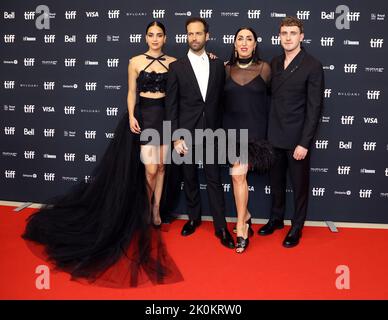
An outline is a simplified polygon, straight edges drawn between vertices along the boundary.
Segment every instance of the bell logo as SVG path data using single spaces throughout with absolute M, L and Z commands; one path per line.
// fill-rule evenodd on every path
M 212 11 L 214 10 L 208 9 L 201 9 L 200 12 L 200 17 L 203 18 L 211 18 L 212 16 Z
M 328 140 L 316 140 L 316 141 L 315 145 L 316 149 L 327 149 L 328 147 Z
M 5 81 L 4 82 L 4 89 L 14 89 L 15 83 L 15 81 L 11 81 L 7 80 Z
M 296 16 L 297 14 L 297 18 L 301 20 L 309 20 L 310 12 L 311 11 L 299 11 L 298 9 Z
M 340 141 L 339 144 L 339 149 L 343 149 L 350 150 L 352 149 L 352 143 L 353 142 L 349 141 L 345 143 L 344 141 Z
M 15 133 L 15 127 L 4 127 L 4 131 L 5 135 L 14 135 Z
M 44 129 L 44 136 L 47 137 L 54 137 L 55 133 L 55 129 Z
M 67 43 L 75 43 L 76 41 L 76 35 L 68 36 L 70 35 L 65 35 L 64 38 L 64 42 Z
M 226 44 L 232 44 L 234 41 L 234 35 L 223 35 L 223 43 Z
M 24 108 L 24 113 L 34 113 L 35 105 L 26 105 L 25 103 Z
M 272 36 L 271 39 L 271 44 L 274 45 L 280 45 L 280 36 Z
M 10 179 L 14 179 L 16 174 L 16 171 L 14 170 L 5 170 L 5 178 Z
M 321 46 L 333 46 L 334 42 L 334 37 L 321 37 L 320 43 L 321 41 Z
M 26 128 L 24 128 L 24 135 L 27 136 L 34 136 L 35 134 L 34 128 L 30 129 Z
M 353 125 L 354 120 L 354 116 L 342 116 L 341 119 L 341 124 L 346 125 Z
M 47 181 L 54 181 L 55 179 L 55 173 L 44 173 L 44 180 Z
M 371 198 L 372 192 L 372 190 L 368 189 L 369 190 L 365 189 L 360 189 L 359 193 L 359 197 L 362 198 Z
M 65 11 L 65 19 L 68 20 L 74 20 L 76 17 L 77 11 Z
M 86 81 L 85 86 L 86 91 L 96 91 L 97 86 L 97 82 L 87 82 Z
M 337 171 L 339 176 L 340 175 L 349 175 L 350 173 L 351 167 L 349 166 L 338 166 Z
M 269 195 L 270 193 L 271 195 L 271 187 L 267 185 L 264 187 L 264 190 L 265 194 Z
M 325 89 L 324 92 L 324 97 L 326 98 L 330 98 L 331 97 L 332 89 Z
M 344 72 L 347 73 L 356 73 L 357 69 L 357 66 L 359 65 L 355 64 L 345 64 L 344 67 Z
M 65 67 L 75 67 L 76 61 L 76 59 L 74 58 L 65 58 L 64 63 Z
M 75 113 L 75 106 L 65 106 L 64 109 L 64 113 L 67 115 L 74 115 Z
M 363 150 L 366 151 L 375 151 L 377 144 L 376 142 L 364 142 L 363 145 Z
M 130 43 L 140 43 L 142 38 L 142 35 L 140 34 L 130 34 L 129 39 Z
M 324 196 L 325 190 L 325 188 L 319 188 L 315 187 L 313 188 L 312 189 L 312 195 L 315 197 L 320 197 Z
M 96 131 L 86 130 L 85 133 L 85 138 L 88 139 L 96 139 Z
M 108 18 L 111 19 L 118 19 L 120 14 L 120 10 L 109 10 L 108 13 Z
M 5 34 L 4 37 L 4 43 L 14 43 L 15 39 L 15 35 L 13 34 Z
M 106 110 L 107 117 L 108 116 L 117 116 L 118 112 L 118 108 L 114 107 L 108 107 Z
M 107 66 L 110 67 L 118 67 L 119 61 L 119 59 L 118 58 L 115 58 L 111 59 L 107 59 Z
M 261 10 L 249 10 L 247 11 L 248 19 L 258 19 L 260 18 Z
M 85 162 L 95 162 L 97 161 L 96 156 L 96 155 L 89 156 L 88 154 L 85 154 Z
M 87 34 L 85 37 L 86 43 L 96 43 L 97 41 L 97 34 Z
M 54 90 L 55 86 L 55 82 L 44 82 L 44 90 Z
M 382 48 L 383 46 L 383 39 L 373 39 L 373 37 L 370 41 L 370 47 L 373 48 Z
M 175 38 L 176 43 L 186 43 L 187 41 L 187 34 L 177 34 L 176 33 Z
M 74 162 L 75 160 L 75 153 L 65 153 L 64 156 L 64 161 L 69 162 Z
M 35 62 L 35 58 L 24 58 L 24 66 L 30 67 L 34 66 Z
M 3 17 L 4 15 L 4 19 L 15 19 L 15 12 L 6 12 L 5 10 Z
M 165 10 L 158 9 L 154 9 L 152 13 L 153 14 L 153 18 L 156 19 L 164 18 L 165 12 Z
M 370 100 L 379 100 L 380 92 L 380 90 L 368 90 L 367 93 L 367 99 Z
M 54 43 L 55 41 L 55 37 L 57 37 L 53 34 L 49 34 L 51 35 L 44 35 L 44 42 L 47 43 Z
M 24 157 L 25 159 L 29 159 L 30 160 L 35 158 L 35 151 L 24 151 Z

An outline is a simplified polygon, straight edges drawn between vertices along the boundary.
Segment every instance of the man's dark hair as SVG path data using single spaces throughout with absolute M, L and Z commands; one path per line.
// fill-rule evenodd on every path
M 209 26 L 206 20 L 202 18 L 198 17 L 193 17 L 186 20 L 186 22 L 185 27 L 186 25 L 186 32 L 187 30 L 187 26 L 192 23 L 197 22 L 199 22 L 203 24 L 205 33 L 208 33 L 209 31 Z

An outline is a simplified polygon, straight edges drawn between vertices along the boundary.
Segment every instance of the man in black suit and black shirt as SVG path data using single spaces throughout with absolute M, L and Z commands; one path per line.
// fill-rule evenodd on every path
M 324 78 L 322 64 L 308 53 L 301 46 L 304 36 L 303 25 L 300 20 L 293 17 L 286 17 L 280 25 L 280 40 L 285 54 L 273 59 L 271 63 L 272 74 L 271 89 L 272 95 L 268 129 L 268 138 L 275 150 L 275 162 L 270 173 L 270 178 L 272 198 L 272 204 L 271 215 L 268 223 L 259 230 L 259 235 L 268 235 L 273 233 L 275 229 L 280 229 L 284 227 L 283 221 L 285 209 L 287 168 L 289 170 L 294 196 L 294 214 L 291 228 L 283 242 L 283 246 L 288 248 L 296 246 L 299 242 L 306 217 L 307 211 L 309 188 L 310 154 L 309 150 L 317 128 L 323 104 Z
M 166 119 L 171 121 L 172 133 L 177 129 L 185 129 L 189 131 L 194 140 L 195 129 L 210 129 L 214 131 L 221 127 L 222 115 L 221 99 L 223 92 L 225 76 L 224 63 L 218 59 L 209 59 L 205 49 L 206 42 L 209 38 L 208 25 L 204 19 L 198 18 L 189 18 L 186 23 L 189 48 L 187 56 L 170 64 L 166 93 Z M 192 163 L 183 163 L 182 171 L 184 180 L 184 189 L 188 208 L 189 220 L 183 227 L 181 234 L 187 236 L 193 233 L 201 220 L 201 206 L 200 191 L 197 173 L 197 166 L 194 160 L 194 149 L 198 151 L 198 145 L 204 157 L 205 144 L 202 140 L 191 143 L 183 139 L 179 139 L 174 142 L 174 148 L 179 154 L 188 155 L 193 159 Z M 217 236 L 223 245 L 229 248 L 234 248 L 234 242 L 227 228 L 224 212 L 225 208 L 224 197 L 220 174 L 220 169 L 216 158 L 213 164 L 203 161 L 203 166 L 207 182 L 207 189 L 210 207 Z M 210 151 L 216 155 L 216 148 Z

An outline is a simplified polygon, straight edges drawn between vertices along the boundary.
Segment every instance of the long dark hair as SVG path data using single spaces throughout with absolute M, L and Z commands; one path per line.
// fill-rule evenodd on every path
M 162 29 L 164 35 L 166 35 L 166 29 L 164 25 L 164 24 L 159 21 L 153 21 L 149 23 L 146 28 L 146 34 L 147 34 L 150 27 L 155 26 L 160 27 L 158 28 Z
M 236 40 L 238 33 L 242 30 L 246 30 L 250 31 L 253 35 L 256 42 L 256 46 L 254 49 L 253 55 L 252 59 L 253 63 L 257 63 L 261 60 L 260 57 L 257 45 L 257 35 L 255 31 L 250 27 L 241 27 L 236 31 L 234 39 L 234 42 L 235 44 Z M 234 43 L 233 46 L 230 58 L 228 64 L 229 65 L 234 65 L 238 61 L 238 57 L 236 57 Z

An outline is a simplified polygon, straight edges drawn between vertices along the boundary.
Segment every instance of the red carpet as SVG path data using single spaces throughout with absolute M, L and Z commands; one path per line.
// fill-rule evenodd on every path
M 80 284 L 69 280 L 69 275 L 62 273 L 51 273 L 51 288 L 47 290 L 38 290 L 35 286 L 35 270 L 38 265 L 44 265 L 44 261 L 40 260 L 31 253 L 20 236 L 24 229 L 25 220 L 35 209 L 27 209 L 19 213 L 12 212 L 13 207 L 1 206 L 0 211 L 0 299 L 388 299 L 388 278 L 387 274 L 388 256 L 388 230 L 359 229 L 341 228 L 339 233 L 331 233 L 328 228 L 314 227 L 305 227 L 301 245 L 291 249 L 284 249 L 281 244 L 288 227 L 268 237 L 260 237 L 255 234 L 246 253 L 240 255 L 221 246 L 214 234 L 212 224 L 208 222 L 203 223 L 196 233 L 186 238 L 179 235 L 184 221 L 177 221 L 172 224 L 169 231 L 163 233 L 169 251 L 185 277 L 185 281 L 176 284 L 130 289 L 110 289 Z M 347 265 L 350 270 L 350 289 L 338 290 L 335 285 L 337 277 L 336 271 L 337 265 Z M 255 232 L 259 226 L 254 225 Z

